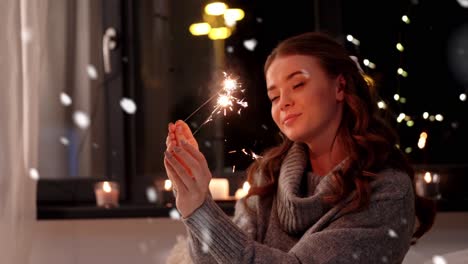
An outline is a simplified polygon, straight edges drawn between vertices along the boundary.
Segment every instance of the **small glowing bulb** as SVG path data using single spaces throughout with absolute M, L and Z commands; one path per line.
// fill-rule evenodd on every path
M 399 101 L 400 97 L 399 94 L 394 94 L 394 97 L 393 97 L 395 101 Z
M 414 125 L 414 121 L 412 120 L 408 120 L 406 124 L 407 124 L 408 127 L 412 127 Z
M 443 117 L 441 114 L 437 114 L 435 117 L 436 120 L 441 122 L 441 120 L 442 122 L 444 118 Z
M 377 104 L 379 109 L 385 109 L 386 107 L 386 106 L 385 102 L 381 101 L 380 100 Z
M 407 147 L 406 149 L 405 147 L 405 153 L 409 154 L 410 153 L 412 152 L 412 148 L 411 147 Z
M 461 93 L 459 97 L 460 100 L 462 101 L 466 101 L 466 94 L 465 93 Z
M 397 50 L 401 52 L 405 51 L 404 50 L 404 48 L 402 44 L 401 43 L 397 43 L 396 46 Z
M 401 20 L 407 24 L 411 23 L 410 22 L 410 20 L 408 16 L 407 15 L 403 15 L 401 19 L 403 19 Z
M 424 112 L 423 114 L 423 118 L 426 119 L 429 117 L 429 113 L 428 112 Z
M 397 118 L 397 122 L 399 123 L 403 121 L 405 119 L 406 115 L 404 113 L 400 113 L 398 117 Z
M 364 65 L 367 66 L 369 65 L 370 61 L 368 59 L 364 59 L 363 62 Z
M 408 74 L 404 69 L 400 68 L 398 68 L 397 71 L 398 74 L 404 77 L 407 77 L 408 75 Z
M 420 135 L 420 139 L 421 138 L 427 139 L 427 135 L 428 136 L 426 132 L 422 132 Z
M 103 183 L 103 191 L 107 193 L 110 193 L 112 190 L 111 185 L 110 187 L 109 181 L 108 183 L 107 181 Z
M 351 42 L 353 41 L 354 37 L 351 35 L 347 35 L 346 39 Z

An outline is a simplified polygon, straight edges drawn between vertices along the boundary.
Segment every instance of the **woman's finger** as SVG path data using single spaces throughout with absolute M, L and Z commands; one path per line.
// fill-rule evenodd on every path
M 211 173 L 208 164 L 204 155 L 194 147 L 190 144 L 189 144 L 184 141 L 182 141 L 181 145 L 184 150 L 193 158 L 198 165 L 200 170 L 199 173 L 200 176 L 206 178 L 206 177 L 211 178 Z
M 188 124 L 181 120 L 179 120 L 175 123 L 177 139 L 177 143 L 182 143 L 179 141 L 184 140 L 186 140 L 189 144 L 193 145 L 197 150 L 198 148 L 198 144 L 195 138 L 194 137 L 192 132 Z
M 182 146 L 179 147 L 177 146 L 172 149 L 173 150 L 177 160 L 181 162 L 185 169 L 186 168 L 189 173 L 189 175 L 194 177 L 195 175 L 199 174 L 201 170 L 199 169 L 202 167 L 199 161 L 193 157 L 193 155 L 189 152 Z
M 180 194 L 180 191 L 185 191 L 188 189 L 187 188 L 183 182 L 177 175 L 176 171 L 167 158 L 164 158 L 164 165 L 166 169 L 168 177 L 171 181 L 173 185 L 173 189 L 174 187 Z
M 192 190 L 197 187 L 195 184 L 194 178 L 191 176 L 186 165 L 183 165 L 179 159 L 171 153 L 167 151 L 166 150 L 165 154 L 168 161 L 174 170 L 177 176 L 184 184 L 187 188 L 188 190 Z

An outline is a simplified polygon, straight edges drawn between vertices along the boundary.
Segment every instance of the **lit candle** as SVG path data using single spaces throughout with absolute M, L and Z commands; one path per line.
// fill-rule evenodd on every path
M 242 198 L 247 195 L 250 188 L 250 184 L 246 181 L 245 183 L 244 181 L 243 187 L 238 189 L 235 194 L 235 199 L 238 200 Z
M 104 182 L 99 182 L 95 184 L 95 194 L 97 206 L 107 208 L 118 207 L 119 193 L 119 186 L 117 182 L 102 181 Z
M 175 196 L 173 192 L 173 186 L 171 180 L 168 180 L 168 179 L 164 181 L 163 192 L 163 202 L 166 207 L 173 207 L 175 202 Z
M 213 199 L 216 200 L 225 200 L 229 199 L 229 182 L 227 179 L 223 178 L 212 178 L 209 184 L 209 189 Z
M 417 175 L 416 190 L 417 194 L 424 197 L 429 198 L 436 198 L 436 199 L 440 197 L 439 188 L 440 177 L 439 174 L 428 172 L 423 173 L 425 174 L 421 174 Z

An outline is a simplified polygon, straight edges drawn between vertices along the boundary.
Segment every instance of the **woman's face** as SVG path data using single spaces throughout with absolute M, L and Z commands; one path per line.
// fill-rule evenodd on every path
M 320 141 L 330 135 L 334 137 L 339 124 L 341 120 L 342 103 L 344 96 L 344 82 L 342 77 L 330 78 L 319 63 L 318 59 L 310 56 L 301 55 L 279 56 L 271 64 L 266 73 L 266 79 L 268 96 L 272 104 L 271 109 L 272 118 L 279 128 L 290 140 L 300 142 L 308 143 Z

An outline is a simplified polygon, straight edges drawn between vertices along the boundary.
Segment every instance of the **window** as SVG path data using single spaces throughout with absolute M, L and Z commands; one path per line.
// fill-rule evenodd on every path
M 453 2 L 443 4 L 432 1 L 400 1 L 349 3 L 345 1 L 300 1 L 290 5 L 267 1 L 237 1 L 229 4 L 245 10 L 245 18 L 237 24 L 231 36 L 224 41 L 214 41 L 205 36 L 194 36 L 188 31 L 190 24 L 203 21 L 203 8 L 206 3 L 180 0 L 128 1 L 103 0 L 99 1 L 72 1 L 51 7 L 50 28 L 51 45 L 56 45 L 57 52 L 51 55 L 55 70 L 47 74 L 51 89 L 42 92 L 40 158 L 40 179 L 38 194 L 39 218 L 166 216 L 170 208 L 161 199 L 161 189 L 166 179 L 163 162 L 167 124 L 178 119 L 185 119 L 218 91 L 223 70 L 239 78 L 248 104 L 240 113 L 217 114 L 212 121 L 201 126 L 213 109 L 210 102 L 187 121 L 196 134 L 201 150 L 206 156 L 215 177 L 228 178 L 231 197 L 245 180 L 245 169 L 251 164 L 253 153 L 258 154 L 278 141 L 278 131 L 270 116 L 263 74 L 263 64 L 268 54 L 281 39 L 303 32 L 317 30 L 328 32 L 342 40 L 352 54 L 358 57 L 364 70 L 374 78 L 383 101 L 395 114 L 395 122 L 402 140 L 400 146 L 408 155 L 418 170 L 443 173 L 439 186 L 445 208 L 452 210 L 466 210 L 467 192 L 456 186 L 466 186 L 462 176 L 467 173 L 468 156 L 454 154 L 468 147 L 466 110 L 466 80 L 459 69 L 465 69 L 466 29 L 466 11 Z M 103 180 L 116 180 L 121 186 L 120 208 L 116 210 L 100 210 L 95 207 L 93 183 Z M 422 131 L 428 134 L 424 149 L 417 147 Z M 448 15 L 436 21 L 432 19 L 436 10 Z M 111 43 L 103 50 L 103 36 L 108 36 Z M 369 22 L 380 26 L 379 31 L 370 31 Z M 232 212 L 232 203 L 221 203 L 227 211 Z M 110 69 L 106 72 L 104 62 L 109 57 Z M 408 24 L 401 18 L 406 14 L 412 21 Z M 398 51 L 397 43 L 404 47 L 404 51 Z

